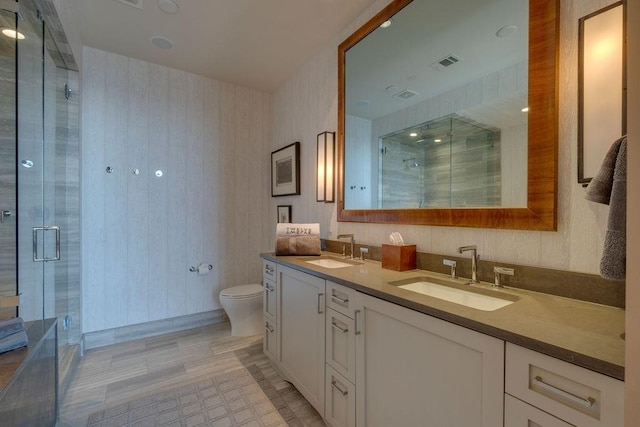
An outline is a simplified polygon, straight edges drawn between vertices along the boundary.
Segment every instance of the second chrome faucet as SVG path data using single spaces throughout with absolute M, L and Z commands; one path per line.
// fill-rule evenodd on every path
M 475 284 L 479 283 L 477 276 L 477 263 L 479 256 L 477 253 L 477 245 L 470 245 L 468 246 L 463 246 L 458 248 L 459 253 L 463 253 L 467 251 L 472 251 L 471 262 L 471 278 L 468 284 Z
M 350 258 L 355 258 L 354 251 L 355 242 L 354 238 L 354 234 L 350 233 L 348 234 L 340 234 L 336 237 L 339 239 L 344 238 L 350 238 Z M 347 258 L 344 247 L 343 245 L 343 257 Z

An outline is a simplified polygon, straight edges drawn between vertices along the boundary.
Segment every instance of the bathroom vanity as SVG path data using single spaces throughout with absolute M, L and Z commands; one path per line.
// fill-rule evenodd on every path
M 293 384 L 331 426 L 456 425 L 491 427 L 500 426 L 622 426 L 624 397 L 624 343 L 619 335 L 624 329 L 624 310 L 540 293 L 513 289 L 492 289 L 485 283 L 468 287 L 463 279 L 453 280 L 442 274 L 418 270 L 399 272 L 382 269 L 380 263 L 373 261 L 355 263 L 327 253 L 321 257 L 279 257 L 263 253 L 265 335 L 264 350 L 282 376 Z M 474 308 L 410 290 L 398 285 L 418 280 L 441 284 L 456 291 L 509 301 L 503 308 Z

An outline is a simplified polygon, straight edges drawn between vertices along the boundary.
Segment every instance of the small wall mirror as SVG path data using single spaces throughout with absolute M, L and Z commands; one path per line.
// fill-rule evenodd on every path
M 423 0 L 403 0 L 393 2 L 339 46 L 339 124 L 338 139 L 341 165 L 338 221 L 349 221 L 549 230 L 556 229 L 557 107 L 557 64 L 558 0 L 450 0 L 446 2 Z

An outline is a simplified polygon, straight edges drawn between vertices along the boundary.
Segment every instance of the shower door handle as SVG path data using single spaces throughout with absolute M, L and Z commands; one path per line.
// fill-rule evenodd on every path
M 45 226 L 43 227 L 33 227 L 33 262 L 41 262 L 56 261 L 60 260 L 60 226 Z M 39 259 L 38 252 L 38 239 L 39 233 L 37 232 L 42 230 L 43 234 L 49 231 L 55 231 L 56 237 L 56 252 L 54 257 L 46 257 L 44 245 L 43 246 L 43 257 Z

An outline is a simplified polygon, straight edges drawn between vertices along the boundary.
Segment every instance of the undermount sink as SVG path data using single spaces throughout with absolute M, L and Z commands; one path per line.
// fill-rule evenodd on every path
M 400 288 L 461 305 L 484 311 L 493 311 L 510 305 L 519 299 L 515 296 L 503 294 L 498 297 L 484 294 L 492 291 L 477 289 L 467 290 L 444 284 L 434 283 L 434 279 L 421 277 L 389 283 Z
M 344 260 L 339 260 L 335 258 L 329 257 L 319 257 L 311 260 L 304 259 L 305 262 L 318 266 L 325 268 L 334 269 L 338 268 L 351 267 L 355 265 L 359 265 L 360 264 L 352 261 Z

